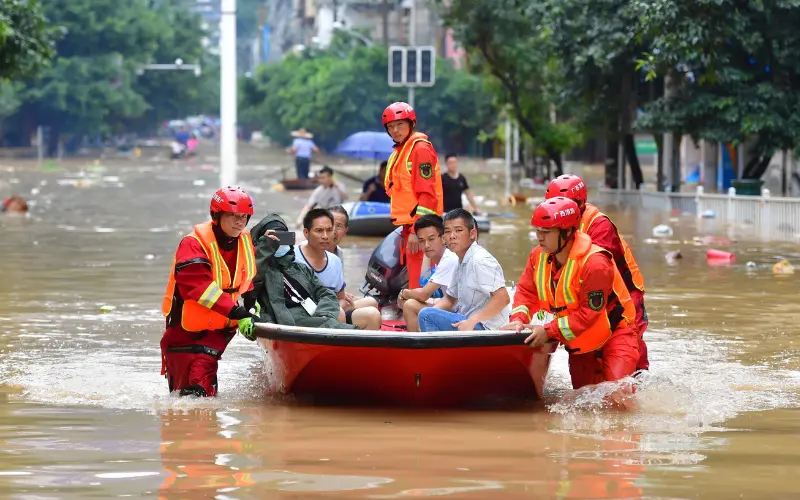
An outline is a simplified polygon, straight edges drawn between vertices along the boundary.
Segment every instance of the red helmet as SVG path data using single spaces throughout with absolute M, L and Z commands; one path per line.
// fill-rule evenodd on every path
M 566 174 L 553 179 L 548 186 L 545 199 L 550 199 L 556 197 L 565 197 L 575 201 L 577 203 L 586 203 L 588 196 L 586 185 L 582 179 L 576 175 Z
M 533 214 L 531 221 L 532 226 L 540 228 L 557 228 L 562 229 L 577 228 L 580 222 L 581 214 L 576 202 L 570 199 L 559 196 L 548 199 L 538 205 Z
M 246 214 L 252 216 L 254 212 L 252 198 L 241 188 L 235 188 L 228 186 L 228 187 L 217 190 L 212 197 L 210 205 L 210 211 L 212 215 L 224 212 Z
M 410 105 L 404 102 L 395 102 L 388 106 L 384 111 L 382 117 L 382 124 L 386 127 L 389 122 L 406 119 L 412 121 L 412 128 L 416 125 L 417 120 L 415 111 Z

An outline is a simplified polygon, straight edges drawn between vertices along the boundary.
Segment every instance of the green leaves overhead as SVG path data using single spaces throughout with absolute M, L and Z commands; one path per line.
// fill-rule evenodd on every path
M 41 5 L 37 0 L 0 0 L 0 79 L 11 79 L 29 76 L 47 64 L 54 52 L 53 45 L 60 35 L 60 30 L 48 23 Z
M 189 10 L 178 0 L 167 0 L 155 3 L 145 0 L 130 0 L 123 2 L 112 0 L 41 0 L 41 8 L 51 26 L 57 26 L 61 35 L 55 46 L 55 56 L 50 65 L 25 82 L 18 95 L 23 103 L 20 114 L 26 117 L 25 126 L 50 125 L 54 133 L 91 134 L 124 130 L 150 128 L 158 121 L 203 112 L 212 112 L 218 107 L 218 72 L 214 72 L 217 63 L 204 52 L 201 41 L 204 34 L 200 27 L 200 18 Z M 173 63 L 179 57 L 188 64 L 200 62 L 205 69 L 200 80 L 191 71 L 138 73 L 137 69 L 147 63 Z M 207 80 L 214 80 L 213 85 L 206 85 Z
M 300 55 L 288 55 L 282 62 L 261 66 L 254 77 L 244 81 L 240 98 L 241 120 L 262 129 L 265 134 L 281 142 L 289 141 L 289 131 L 302 127 L 313 131 L 319 143 L 330 149 L 351 133 L 364 130 L 382 130 L 380 116 L 387 105 L 397 100 L 406 100 L 407 90 L 403 88 L 392 88 L 387 85 L 387 52 L 385 47 L 375 46 L 351 45 L 344 40 L 335 37 L 329 50 L 309 50 Z M 491 127 L 496 114 L 491 95 L 484 90 L 484 79 L 456 70 L 447 61 L 439 60 L 436 66 L 436 86 L 416 90 L 415 104 L 420 130 L 432 136 L 439 147 L 462 146 L 464 141 Z

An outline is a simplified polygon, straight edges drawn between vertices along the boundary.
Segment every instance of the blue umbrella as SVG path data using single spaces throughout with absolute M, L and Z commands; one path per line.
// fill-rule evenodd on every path
M 394 142 L 390 136 L 385 132 L 364 131 L 355 133 L 351 135 L 339 144 L 334 153 L 361 159 L 387 160 L 393 151 L 394 146 Z

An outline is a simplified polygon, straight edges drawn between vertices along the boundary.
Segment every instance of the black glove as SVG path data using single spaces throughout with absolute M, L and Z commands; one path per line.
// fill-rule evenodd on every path
M 239 320 L 247 318 L 252 318 L 253 320 L 257 320 L 260 318 L 250 313 L 244 306 L 238 305 L 232 309 L 228 315 L 228 319 Z

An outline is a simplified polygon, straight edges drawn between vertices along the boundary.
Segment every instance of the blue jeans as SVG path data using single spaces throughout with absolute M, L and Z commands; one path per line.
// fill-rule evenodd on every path
M 431 307 L 426 307 L 421 310 L 418 317 L 418 321 L 421 332 L 456 331 L 452 324 L 467 319 L 465 315 L 459 314 Z M 477 323 L 473 330 L 484 330 L 482 323 Z

